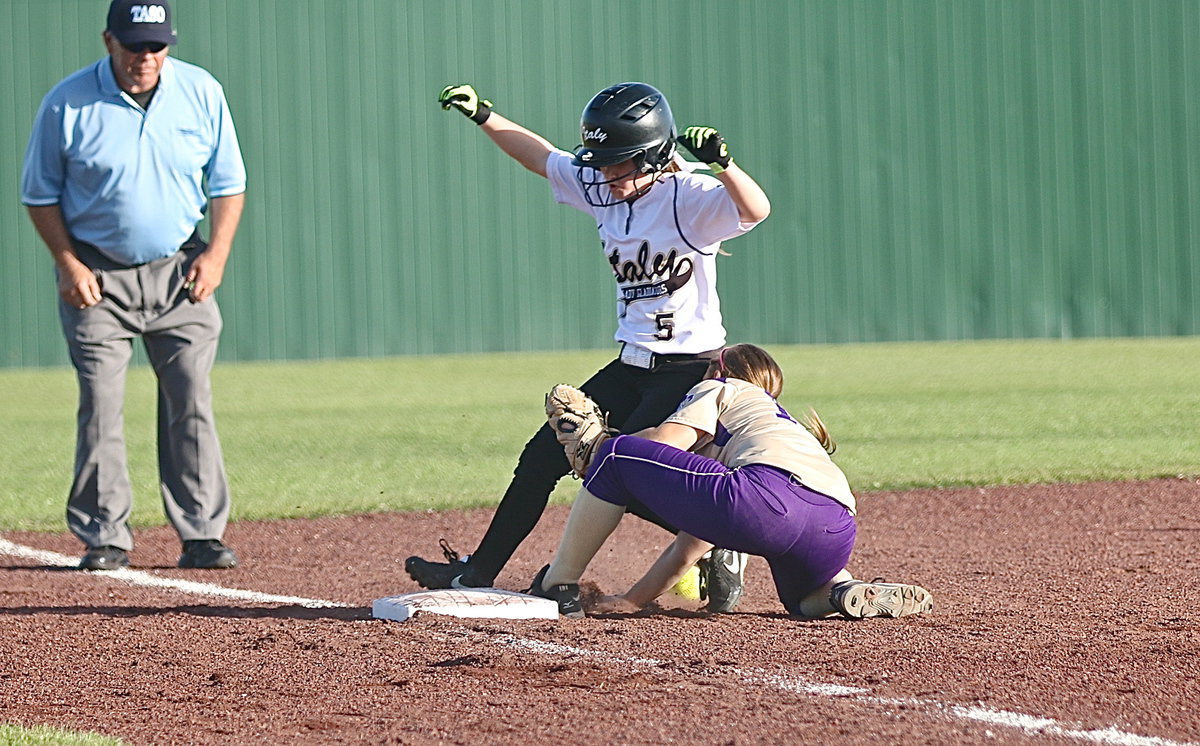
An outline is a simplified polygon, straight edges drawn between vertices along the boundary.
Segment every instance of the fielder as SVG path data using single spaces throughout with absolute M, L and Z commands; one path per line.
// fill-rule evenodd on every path
M 502 116 L 469 85 L 448 86 L 438 99 L 444 109 L 454 108 L 470 118 L 504 152 L 527 169 L 549 180 L 554 199 L 594 217 L 605 257 L 616 281 L 617 332 L 620 355 L 580 387 L 608 414 L 607 427 L 629 433 L 660 423 L 700 379 L 726 338 L 716 286 L 716 260 L 722 242 L 746 233 L 769 215 L 771 205 L 759 185 L 731 159 L 722 135 L 710 127 L 690 127 L 678 139 L 670 107 L 663 93 L 645 83 L 623 83 L 602 90 L 587 103 L 581 118 L 581 144 L 572 154 L 556 148 L 543 137 Z M 480 545 L 464 563 L 445 545 L 445 564 L 409 556 L 406 571 L 423 587 L 489 586 L 538 521 L 558 480 L 571 470 L 553 431 L 544 426 L 524 447 L 509 486 Z M 745 558 L 719 549 L 702 564 L 710 611 L 730 611 L 740 599 Z M 712 170 L 713 176 L 691 173 L 676 153 L 677 141 Z M 673 525 L 632 499 L 627 510 L 674 531 Z
M 606 597 L 595 611 L 640 610 L 674 585 L 701 555 L 715 544 L 766 558 L 780 599 L 789 613 L 807 619 L 840 614 L 848 618 L 900 617 L 932 610 L 932 595 L 917 585 L 855 581 L 846 568 L 856 537 L 855 500 L 844 475 L 829 457 L 836 447 L 815 411 L 802 420 L 795 419 L 776 401 L 783 388 L 782 371 L 763 349 L 745 344 L 723 349 L 704 377 L 663 424 L 631 435 L 610 435 L 598 419 L 598 410 L 582 392 L 565 385 L 556 386 L 547 397 L 547 415 L 569 458 L 589 461 L 583 485 L 573 505 L 555 559 L 538 574 L 528 592 L 556 600 L 563 616 L 585 617 L 578 584 L 582 574 L 632 501 L 639 501 L 680 529 L 676 538 L 639 582 L 623 595 Z

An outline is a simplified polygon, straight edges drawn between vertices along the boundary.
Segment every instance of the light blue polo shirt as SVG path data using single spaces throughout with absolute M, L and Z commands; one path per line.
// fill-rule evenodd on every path
M 25 157 L 22 184 L 22 202 L 28 206 L 60 205 L 69 232 L 77 239 L 94 245 L 112 260 L 129 266 L 172 255 L 192 233 L 207 208 L 208 195 L 216 197 L 240 194 L 247 188 L 245 170 L 231 116 L 220 84 L 201 67 L 167 57 L 156 92 L 146 112 L 118 87 L 108 56 L 64 79 L 46 95 L 37 114 Z

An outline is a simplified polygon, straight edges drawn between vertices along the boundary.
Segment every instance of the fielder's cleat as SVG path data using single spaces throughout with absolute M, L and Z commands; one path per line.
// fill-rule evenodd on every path
M 831 604 L 846 618 L 855 619 L 876 617 L 897 618 L 931 611 L 933 607 L 932 595 L 921 586 L 873 581 L 869 583 L 862 581 L 850 580 L 839 583 L 832 588 L 830 595 Z
M 559 584 L 547 589 L 543 589 L 543 581 L 550 567 L 546 565 L 539 572 L 533 581 L 530 588 L 524 592 L 528 594 L 557 601 L 560 615 L 570 618 L 577 619 L 585 618 L 586 614 L 583 609 L 580 588 L 578 584 Z
M 183 551 L 178 561 L 178 567 L 192 569 L 228 569 L 236 567 L 238 563 L 237 558 L 233 551 L 223 544 L 220 540 L 212 539 L 208 540 L 191 540 L 183 542 Z
M 408 575 L 422 587 L 432 590 L 454 588 L 473 588 L 492 587 L 495 578 L 484 578 L 468 564 L 469 557 L 460 557 L 459 553 L 453 549 L 446 539 L 442 538 L 438 543 L 447 562 L 431 562 L 416 556 L 411 556 L 405 560 L 405 568 Z
M 82 570 L 95 570 L 104 571 L 115 570 L 128 567 L 130 563 L 126 551 L 114 546 L 107 545 L 103 546 L 90 548 L 81 559 L 78 567 Z
M 702 600 L 707 599 L 706 610 L 715 613 L 731 612 L 737 607 L 744 590 L 744 573 L 748 558 L 746 554 L 726 549 L 715 548 L 703 556 L 697 564 L 700 570 L 700 595 Z

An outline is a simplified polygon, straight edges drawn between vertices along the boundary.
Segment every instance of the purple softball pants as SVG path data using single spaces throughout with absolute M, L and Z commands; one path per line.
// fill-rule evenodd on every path
M 624 507 L 630 499 L 637 500 L 686 533 L 722 548 L 763 556 L 769 564 L 779 597 L 790 614 L 799 614 L 802 599 L 821 586 L 846 566 L 856 538 L 856 523 L 849 510 L 835 500 L 798 484 L 788 472 L 769 465 L 754 464 L 731 470 L 718 461 L 653 441 L 623 434 L 600 445 L 583 485 L 595 497 Z

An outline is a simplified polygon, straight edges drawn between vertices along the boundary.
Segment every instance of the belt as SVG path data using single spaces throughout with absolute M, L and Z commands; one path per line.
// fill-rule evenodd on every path
M 646 369 L 651 369 L 663 363 L 680 362 L 715 359 L 719 355 L 719 350 L 712 350 L 699 353 L 686 353 L 666 354 L 654 353 L 644 348 L 622 343 L 620 358 L 624 364 Z
M 78 239 L 72 236 L 71 240 L 81 260 L 90 268 L 106 271 L 115 271 L 139 267 L 169 258 L 179 251 L 192 252 L 198 249 L 206 249 L 207 245 L 198 230 L 194 230 L 191 236 L 174 252 L 164 257 L 136 264 L 125 264 L 112 259 L 93 244 Z

